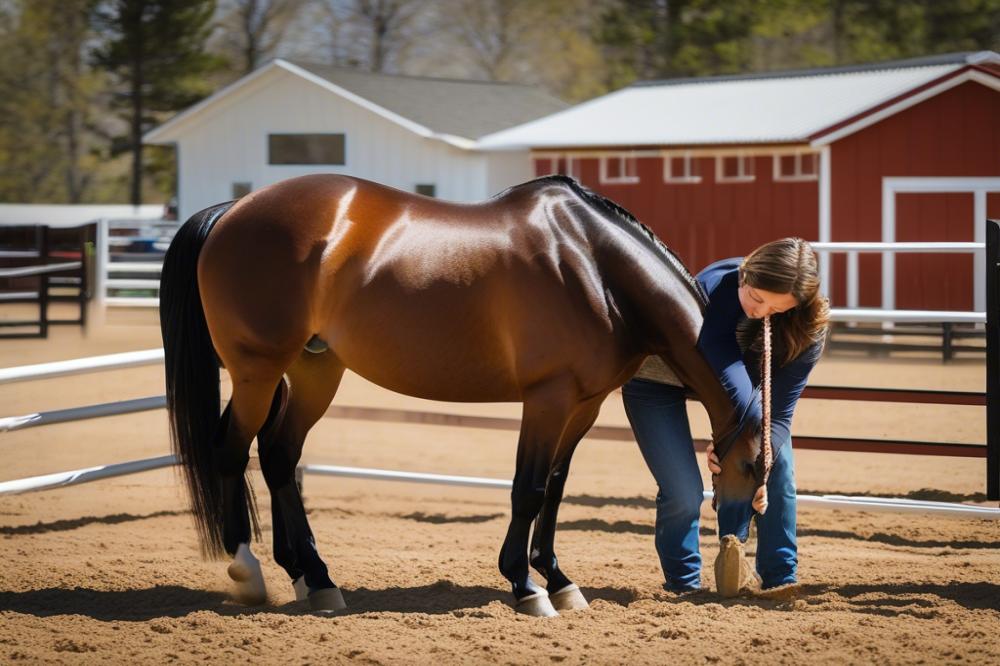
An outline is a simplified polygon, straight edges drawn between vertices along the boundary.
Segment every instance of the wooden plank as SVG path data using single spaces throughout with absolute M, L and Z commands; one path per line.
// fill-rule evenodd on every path
M 951 391 L 942 391 L 915 389 L 864 388 L 831 386 L 816 386 L 810 385 L 805 388 L 802 394 L 803 398 L 838 400 L 888 402 L 903 403 L 940 404 L 986 406 L 986 394 L 981 392 Z
M 825 437 L 793 436 L 794 445 L 796 449 L 859 452 L 868 452 L 986 458 L 987 446 L 973 444 Z M 517 432 L 520 428 L 520 419 L 414 411 L 351 406 L 332 406 L 326 412 L 325 417 L 385 422 L 470 427 Z M 587 434 L 587 439 L 634 442 L 634 436 L 631 428 L 616 426 L 594 426 Z M 703 451 L 707 445 L 707 439 L 695 440 L 696 449 Z

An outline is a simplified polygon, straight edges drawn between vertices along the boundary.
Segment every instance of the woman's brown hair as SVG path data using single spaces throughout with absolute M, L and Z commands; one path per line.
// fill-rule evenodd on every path
M 740 285 L 747 284 L 752 287 L 776 293 L 790 293 L 795 299 L 798 305 L 783 313 L 771 316 L 780 338 L 776 344 L 777 358 L 783 366 L 817 344 L 821 350 L 829 324 L 829 302 L 819 291 L 820 284 L 817 257 L 808 242 L 800 238 L 791 237 L 777 240 L 759 247 L 743 259 L 739 269 Z M 760 326 L 753 326 L 751 347 L 758 350 L 761 343 L 759 336 Z

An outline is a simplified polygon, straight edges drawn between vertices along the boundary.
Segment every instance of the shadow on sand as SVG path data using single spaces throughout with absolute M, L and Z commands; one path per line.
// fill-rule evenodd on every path
M 176 618 L 200 611 L 210 611 L 222 616 L 232 617 L 261 614 L 308 615 L 310 611 L 305 603 L 294 602 L 278 605 L 243 606 L 234 602 L 223 592 L 191 589 L 183 586 L 158 586 L 145 589 L 117 591 L 102 591 L 83 588 L 67 589 L 54 588 L 21 592 L 0 592 L 0 606 L 3 610 L 42 617 L 66 615 L 80 615 L 103 621 L 125 621 L 140 622 L 163 617 Z M 444 579 L 433 584 L 403 588 L 343 590 L 349 608 L 336 616 L 389 612 L 402 613 L 448 614 L 457 612 L 476 613 L 496 600 L 510 606 L 512 596 L 505 590 L 483 586 L 460 586 Z M 627 607 L 635 598 L 634 590 L 604 587 L 582 589 L 590 601 L 600 599 Z
M 40 617 L 80 615 L 103 621 L 127 621 L 138 622 L 165 617 L 181 617 L 197 611 L 209 611 L 228 617 L 263 614 L 308 615 L 310 611 L 305 603 L 295 602 L 278 605 L 243 606 L 231 601 L 226 594 L 216 591 L 197 590 L 179 586 L 158 586 L 141 590 L 101 591 L 82 588 L 68 589 L 53 588 L 23 592 L 0 592 L 0 609 Z M 835 586 L 812 584 L 801 585 L 792 598 L 804 600 L 818 610 L 826 603 L 849 604 L 855 612 L 892 617 L 902 615 L 929 617 L 937 614 L 935 597 L 955 603 L 967 609 L 1000 611 L 1000 585 L 986 582 L 943 584 L 925 583 Z M 482 586 L 463 586 L 442 580 L 433 584 L 404 588 L 343 590 L 349 608 L 336 616 L 377 613 L 476 614 L 495 600 L 509 606 L 511 598 L 506 590 Z M 743 597 L 723 599 L 709 589 L 699 592 L 657 599 L 665 603 L 718 604 L 724 606 L 750 605 L 793 612 L 801 608 L 789 603 L 790 598 Z M 628 606 L 637 598 L 635 589 L 605 587 L 601 588 L 583 587 L 584 595 L 592 602 L 599 599 L 621 606 Z
M 503 518 L 504 514 L 498 513 L 475 515 L 464 515 L 450 516 L 442 514 L 426 514 L 422 512 L 415 512 L 410 514 L 398 515 L 397 517 L 404 519 L 433 524 L 440 524 L 463 523 L 471 524 L 488 522 L 499 518 Z
M 0 535 L 10 536 L 33 535 L 73 530 L 94 524 L 101 524 L 112 525 L 158 518 L 179 516 L 188 514 L 188 511 L 179 511 L 165 510 L 142 515 L 123 513 L 100 516 L 84 516 L 79 518 L 58 520 L 45 523 L 41 522 L 32 525 L 12 526 L 0 526 Z
M 948 547 L 956 549 L 995 549 L 1000 548 L 1000 540 L 937 540 L 933 539 L 919 540 L 886 533 L 876 533 L 866 536 L 851 531 L 809 528 L 800 528 L 796 531 L 799 537 L 815 537 L 856 540 L 887 544 L 888 545 L 921 548 L 943 548 Z

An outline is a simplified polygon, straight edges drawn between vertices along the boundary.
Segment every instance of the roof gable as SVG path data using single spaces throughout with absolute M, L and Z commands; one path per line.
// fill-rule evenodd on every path
M 460 148 L 471 149 L 479 136 L 532 120 L 565 108 L 566 104 L 537 88 L 523 85 L 373 74 L 355 70 L 297 63 L 276 59 L 182 112 L 144 135 L 144 143 L 162 143 L 175 141 L 185 126 L 239 91 L 247 89 L 271 73 L 282 71 L 303 78 L 423 137 L 438 139 Z

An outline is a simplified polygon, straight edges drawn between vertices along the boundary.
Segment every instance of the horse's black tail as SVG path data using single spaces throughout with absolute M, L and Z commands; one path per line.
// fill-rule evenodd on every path
M 232 201 L 197 212 L 178 230 L 165 256 L 160 281 L 160 321 L 165 357 L 166 397 L 173 450 L 183 468 L 204 556 L 219 557 L 224 551 L 222 537 L 224 515 L 219 480 L 215 477 L 212 451 L 220 424 L 220 396 L 219 363 L 204 315 L 197 277 L 197 267 L 200 251 L 216 220 L 232 206 Z M 255 529 L 257 522 L 252 493 L 247 495 Z

